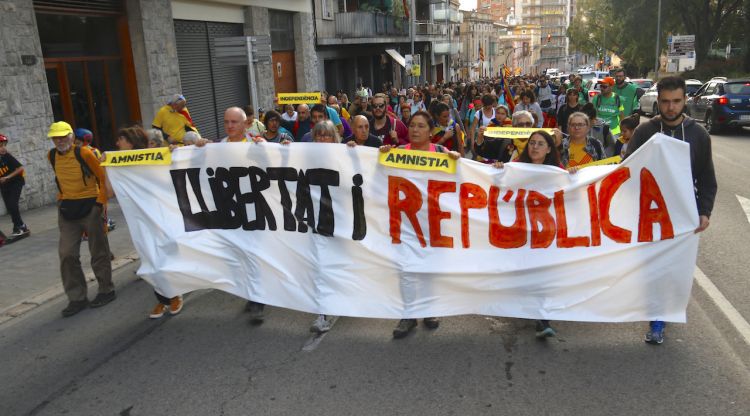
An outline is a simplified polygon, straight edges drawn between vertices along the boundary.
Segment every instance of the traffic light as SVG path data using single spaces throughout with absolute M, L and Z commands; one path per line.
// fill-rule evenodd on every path
M 549 34 L 547 36 L 547 43 L 550 43 L 552 39 L 551 40 L 552 36 L 553 35 Z

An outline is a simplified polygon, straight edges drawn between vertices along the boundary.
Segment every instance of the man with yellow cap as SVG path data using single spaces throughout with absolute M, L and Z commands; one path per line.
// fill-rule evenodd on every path
M 189 131 L 199 132 L 194 124 L 186 105 L 186 100 L 184 96 L 180 94 L 174 94 L 167 103 L 159 109 L 152 123 L 152 127 L 162 131 L 164 138 L 168 140 L 170 144 L 182 145 L 185 133 Z
M 102 307 L 116 298 L 112 279 L 111 254 L 104 226 L 104 206 L 107 201 L 104 170 L 100 165 L 99 161 L 90 149 L 73 145 L 74 134 L 70 124 L 60 121 L 52 124 L 49 129 L 48 136 L 53 142 L 55 147 L 48 152 L 48 159 L 53 169 L 58 190 L 58 222 L 60 231 L 59 250 L 61 277 L 65 292 L 69 299 L 69 304 L 62 312 L 63 318 L 74 315 L 88 307 Z M 98 283 L 98 294 L 90 303 L 87 296 L 87 285 L 80 261 L 81 234 L 88 233 L 88 243 L 91 256 L 91 266 Z

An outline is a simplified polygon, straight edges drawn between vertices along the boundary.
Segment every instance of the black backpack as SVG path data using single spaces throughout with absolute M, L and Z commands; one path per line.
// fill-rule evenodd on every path
M 87 164 L 83 159 L 81 153 L 81 146 L 73 146 L 74 155 L 76 159 L 80 164 L 84 185 L 87 185 L 87 178 L 92 178 L 90 177 L 95 176 Z M 55 159 L 57 151 L 53 148 L 48 152 L 48 157 L 53 169 L 53 173 L 55 170 Z M 55 179 L 58 189 L 62 192 L 58 181 L 55 175 Z

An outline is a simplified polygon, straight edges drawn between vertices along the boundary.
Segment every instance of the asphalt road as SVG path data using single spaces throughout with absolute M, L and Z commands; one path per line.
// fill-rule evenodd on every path
M 214 290 L 189 294 L 182 314 L 153 321 L 146 317 L 154 302 L 151 286 L 133 276 L 137 262 L 114 273 L 119 299 L 104 308 L 86 311 L 66 320 L 58 316 L 66 301 L 61 297 L 0 326 L 0 414 L 5 415 L 251 415 L 385 415 L 396 414 L 441 415 L 601 415 L 715 415 L 750 415 L 750 373 L 747 366 L 749 349 L 742 346 L 709 297 L 695 288 L 688 312 L 688 324 L 667 326 L 667 341 L 659 348 L 642 343 L 645 323 L 605 324 L 557 322 L 558 337 L 542 342 L 535 340 L 531 321 L 473 316 L 443 318 L 440 328 L 432 332 L 422 327 L 404 340 L 393 340 L 390 335 L 396 321 L 340 318 L 329 334 L 315 339 L 308 331 L 313 315 L 271 307 L 264 325 L 249 325 L 242 299 Z M 750 198 L 750 130 L 739 134 L 712 137 L 719 191 L 710 228 L 702 235 L 698 266 L 746 320 L 750 320 L 750 276 L 748 265 L 750 223 L 735 195 Z

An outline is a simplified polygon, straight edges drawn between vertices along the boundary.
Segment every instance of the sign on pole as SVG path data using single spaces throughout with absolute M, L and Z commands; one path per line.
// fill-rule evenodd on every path
M 695 51 L 695 35 L 677 35 L 668 37 L 668 58 L 690 58 L 694 57 Z

